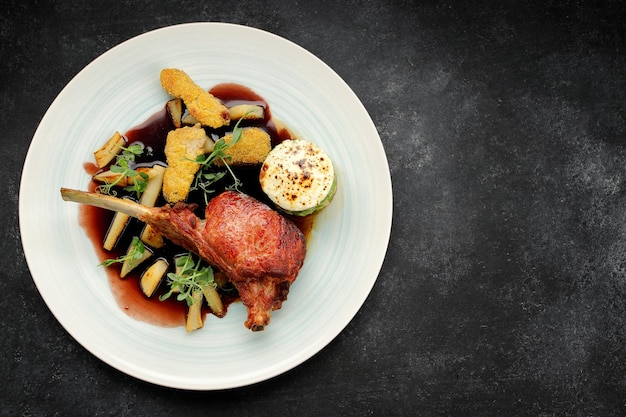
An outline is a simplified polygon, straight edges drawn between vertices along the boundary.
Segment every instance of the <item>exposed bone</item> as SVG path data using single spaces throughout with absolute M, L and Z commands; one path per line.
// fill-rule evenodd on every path
M 124 199 L 97 193 L 93 193 L 65 188 L 61 188 L 61 193 L 63 200 L 90 205 L 110 210 L 124 213 L 133 217 L 141 219 L 149 217 L 151 212 L 151 209 L 127 199 Z

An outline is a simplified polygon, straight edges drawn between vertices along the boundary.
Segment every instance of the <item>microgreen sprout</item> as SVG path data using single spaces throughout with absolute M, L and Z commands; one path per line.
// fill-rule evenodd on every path
M 237 122 L 233 129 L 231 141 L 227 143 L 222 137 L 215 142 L 212 152 L 206 155 L 199 155 L 194 161 L 202 166 L 196 175 L 192 189 L 193 190 L 201 189 L 204 194 L 205 203 L 208 203 L 208 195 L 214 192 L 211 186 L 229 173 L 234 182 L 228 189 L 233 189 L 238 190 L 242 183 L 232 170 L 229 164 L 232 160 L 232 157 L 226 155 L 226 150 L 236 144 L 240 139 L 243 133 L 243 128 L 239 125 L 252 110 L 248 110 Z M 217 159 L 221 160 L 226 169 L 225 171 L 211 172 L 207 169 L 213 165 Z
M 211 172 L 207 172 L 201 169 L 197 173 L 193 184 L 191 188 L 193 191 L 198 189 L 202 190 L 204 195 L 205 205 L 208 204 L 208 196 L 216 191 L 212 187 L 213 184 L 217 182 L 221 179 L 226 175 L 226 171 Z
M 132 167 L 135 161 L 136 157 L 142 155 L 144 148 L 142 144 L 133 144 L 127 147 L 119 146 L 122 150 L 121 154 L 117 156 L 115 164 L 110 167 L 111 172 L 119 174 L 115 180 L 109 183 L 103 184 L 98 187 L 98 191 L 104 194 L 117 195 L 113 189 L 121 180 L 127 177 L 133 182 L 123 189 L 129 192 L 134 192 L 138 199 L 141 195 L 147 186 L 148 176 L 145 172 L 139 172 Z
M 123 263 L 129 261 L 130 263 L 139 261 L 142 258 L 145 251 L 145 247 L 142 241 L 137 237 L 133 237 L 129 249 L 126 254 L 114 259 L 108 259 L 103 261 L 100 265 L 107 267 L 112 265 L 116 263 Z
M 177 301 L 185 301 L 189 307 L 195 302 L 192 296 L 193 292 L 201 291 L 203 287 L 210 286 L 217 288 L 214 279 L 213 269 L 209 266 L 202 267 L 202 262 L 199 260 L 195 262 L 191 253 L 178 258 L 176 262 L 176 266 L 179 271 L 178 273 L 167 273 L 167 279 L 170 290 L 158 298 L 162 301 L 166 300 L 175 293 L 178 293 L 176 297 Z

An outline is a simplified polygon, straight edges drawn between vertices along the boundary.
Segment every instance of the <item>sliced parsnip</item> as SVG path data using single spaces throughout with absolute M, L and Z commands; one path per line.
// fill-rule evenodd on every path
M 129 273 L 143 262 L 152 256 L 153 254 L 152 250 L 144 246 L 144 250 L 141 257 L 137 259 L 125 259 L 122 265 L 120 273 L 120 278 L 125 278 Z M 127 255 L 134 249 L 132 245 L 127 249 Z
M 145 190 L 140 198 L 139 203 L 145 206 L 152 207 L 155 205 L 161 190 L 165 168 L 159 165 L 150 168 L 153 174 L 153 176 L 149 179 Z M 116 212 L 107 232 L 103 246 L 107 250 L 112 250 L 126 227 L 131 217 L 122 213 Z
M 188 113 L 184 114 L 181 121 L 182 123 L 182 125 L 193 126 L 200 123 L 195 117 Z
M 173 98 L 166 103 L 167 110 L 174 127 L 179 128 L 182 124 L 182 99 L 178 98 Z
M 116 212 L 107 231 L 103 245 L 103 248 L 110 251 L 114 248 L 121 235 L 128 224 L 131 217 L 125 213 Z
M 245 120 L 256 120 L 263 119 L 265 115 L 264 109 L 261 105 L 245 104 L 241 104 L 228 108 L 229 116 L 231 120 L 238 120 L 243 118 Z
M 215 143 L 213 140 L 209 139 L 206 142 L 203 150 L 204 154 L 210 154 L 214 149 Z
M 102 168 L 109 164 L 121 150 L 121 146 L 125 145 L 125 139 L 120 133 L 116 131 L 106 143 L 100 148 L 94 152 L 94 156 L 96 161 L 96 165 L 100 168 Z
M 197 290 L 192 292 L 193 304 L 189 307 L 187 316 L 186 325 L 186 331 L 189 332 L 202 328 L 204 323 L 203 323 L 201 310 L 202 306 L 203 299 L 203 295 L 202 291 Z
M 206 300 L 208 305 L 211 309 L 214 314 L 219 317 L 223 317 L 225 313 L 223 304 L 221 298 L 216 290 L 213 286 L 209 285 L 203 285 L 202 288 L 202 292 Z
M 145 206 L 150 207 L 154 207 L 160 195 L 163 183 L 163 179 L 166 168 L 160 165 L 154 165 L 151 169 L 153 173 L 153 177 L 149 178 L 145 189 L 139 201 L 139 203 Z
M 228 108 L 228 112 L 230 120 L 238 120 L 243 118 L 245 120 L 262 120 L 265 116 L 265 111 L 262 106 L 253 104 L 240 104 Z M 195 117 L 188 113 L 182 115 L 181 122 L 184 125 L 194 125 L 200 122 Z
M 165 167 L 159 165 L 155 165 L 151 168 L 153 176 L 149 178 L 148 182 L 139 202 L 143 205 L 149 207 L 154 207 L 160 195 L 164 177 Z M 146 244 L 154 248 L 160 248 L 164 246 L 164 241 L 162 236 L 150 225 L 146 225 L 140 235 L 140 239 Z
M 100 183 L 110 184 L 116 182 L 116 186 L 125 187 L 134 183 L 134 178 L 128 176 L 108 170 L 95 174 L 92 178 L 93 180 Z M 139 173 L 144 173 L 148 175 L 148 180 L 152 179 L 155 175 L 155 169 L 148 167 L 140 167 L 135 170 Z
M 158 232 L 150 225 L 146 224 L 142 231 L 140 235 L 140 240 L 147 245 L 151 247 L 156 249 L 164 247 L 165 242 L 162 235 Z
M 142 291 L 147 297 L 151 297 L 154 293 L 166 275 L 169 264 L 164 258 L 159 258 L 148 268 L 144 271 L 141 277 L 140 282 L 140 287 Z

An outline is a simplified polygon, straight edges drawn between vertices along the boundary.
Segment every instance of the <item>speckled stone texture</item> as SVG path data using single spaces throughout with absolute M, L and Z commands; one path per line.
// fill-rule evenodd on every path
M 614 416 L 626 414 L 626 5 L 623 1 L 461 1 L 233 2 L 148 1 L 87 3 L 7 0 L 0 12 L 0 55 L 2 59 L 0 176 L 3 180 L 0 286 L 2 416 L 55 415 L 173 415 L 302 416 L 306 415 L 385 416 Z M 17 205 L 21 167 L 33 134 L 47 107 L 67 82 L 94 58 L 122 41 L 149 30 L 172 24 L 205 20 L 251 25 L 281 35 L 316 54 L 346 80 L 370 112 L 386 149 L 394 188 L 394 223 L 386 259 L 373 292 L 351 324 L 323 352 L 286 374 L 255 386 L 223 392 L 178 392 L 142 383 L 107 366 L 78 345 L 54 319 L 35 288 L 24 259 L 19 234 Z

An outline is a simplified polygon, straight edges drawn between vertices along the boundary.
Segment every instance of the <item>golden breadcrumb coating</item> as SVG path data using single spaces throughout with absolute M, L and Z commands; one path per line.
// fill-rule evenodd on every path
M 267 132 L 259 128 L 253 127 L 251 128 L 243 128 L 241 136 L 236 144 L 230 147 L 224 152 L 226 156 L 230 156 L 232 159 L 226 161 L 231 165 L 261 165 L 271 150 L 271 137 Z M 232 141 L 232 133 L 224 136 L 225 143 L 229 143 Z M 217 166 L 223 164 L 219 159 L 215 162 Z
M 209 139 L 204 129 L 197 125 L 193 127 L 184 127 L 173 130 L 168 133 L 164 150 L 168 166 L 165 171 L 163 181 L 163 194 L 165 198 L 169 203 L 173 203 L 183 201 L 187 198 L 191 185 L 200 166 L 195 160 L 197 156 L 203 154 L 205 145 Z
M 198 85 L 182 70 L 173 68 L 166 68 L 161 71 L 160 78 L 162 87 L 166 92 L 174 97 L 182 99 L 191 115 L 203 125 L 214 128 L 218 128 L 230 124 L 229 111 L 218 99 Z

